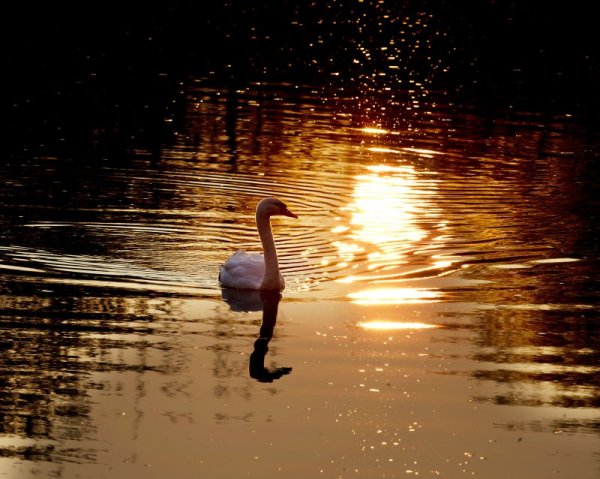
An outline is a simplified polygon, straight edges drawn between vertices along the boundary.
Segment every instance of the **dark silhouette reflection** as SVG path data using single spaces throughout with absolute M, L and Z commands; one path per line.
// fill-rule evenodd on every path
M 250 377 L 260 382 L 270 383 L 293 371 L 291 367 L 279 367 L 272 369 L 267 368 L 264 363 L 266 355 L 269 349 L 268 345 L 273 336 L 274 329 L 276 324 L 279 303 L 281 299 L 281 292 L 255 291 L 244 291 L 229 289 L 222 289 L 222 296 L 223 300 L 228 303 L 233 311 L 256 311 L 262 309 L 263 313 L 261 326 L 259 332 L 259 336 L 254 343 L 254 349 L 250 356 L 249 365 L 249 373 Z
M 263 305 L 263 312 L 262 323 L 259 332 L 259 337 L 254 344 L 254 350 L 250 356 L 249 367 L 249 373 L 251 377 L 261 382 L 271 382 L 291 372 L 292 367 L 281 367 L 271 370 L 265 367 L 264 363 L 266 355 L 268 351 L 268 344 L 272 337 L 277 317 L 278 307 L 281 297 L 280 292 L 260 292 Z

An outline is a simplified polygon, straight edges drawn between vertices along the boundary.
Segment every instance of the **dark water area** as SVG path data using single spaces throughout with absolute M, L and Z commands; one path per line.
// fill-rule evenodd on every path
M 587 6 L 565 8 L 533 2 L 419 2 L 329 2 L 325 4 L 266 1 L 256 5 L 239 2 L 122 6 L 112 1 L 92 9 L 49 4 L 33 12 L 13 5 L 7 68 L 9 99 L 0 177 L 0 477 L 212 477 L 364 478 L 405 477 L 599 477 L 600 223 L 596 45 Z M 220 289 L 218 268 L 234 250 L 261 251 L 253 216 L 257 201 L 266 196 L 281 197 L 299 217 L 273 219 L 274 234 L 287 287 L 282 296 Z
M 91 76 L 120 85 L 130 82 L 147 85 L 152 76 L 167 73 L 176 77 L 213 75 L 236 82 L 275 81 L 353 87 L 360 85 L 374 93 L 386 88 L 405 89 L 415 83 L 482 103 L 510 105 L 533 103 L 547 107 L 565 104 L 585 109 L 599 107 L 596 92 L 600 69 L 593 11 L 589 2 L 575 1 L 566 6 L 533 0 L 523 2 L 373 1 L 297 2 L 271 0 L 263 2 L 225 1 L 206 5 L 200 2 L 172 2 L 149 5 L 141 2 L 106 2 L 93 6 L 66 3 L 39 5 L 33 10 L 26 4 L 11 5 L 6 11 L 5 79 L 14 91 L 23 88 L 25 94 L 64 87 L 73 80 L 85 81 Z

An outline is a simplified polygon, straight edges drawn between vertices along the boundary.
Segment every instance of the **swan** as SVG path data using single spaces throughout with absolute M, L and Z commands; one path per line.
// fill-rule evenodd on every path
M 267 291 L 282 291 L 285 287 L 284 279 L 280 273 L 276 249 L 270 222 L 270 216 L 285 216 L 293 218 L 299 218 L 296 214 L 292 213 L 280 199 L 270 197 L 262 199 L 257 205 L 256 212 L 256 225 L 262 245 L 264 255 L 256 253 L 248 253 L 238 250 L 220 267 L 219 280 L 221 287 L 228 288 Z

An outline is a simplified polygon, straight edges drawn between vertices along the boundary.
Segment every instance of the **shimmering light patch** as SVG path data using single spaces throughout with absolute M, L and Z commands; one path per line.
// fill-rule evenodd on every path
M 384 331 L 397 330 L 409 330 L 428 329 L 441 327 L 438 325 L 419 322 L 403 322 L 379 320 L 372 321 L 360 322 L 359 321 L 358 326 L 367 330 L 380 330 Z
M 359 280 L 377 280 L 388 279 L 404 271 L 411 250 L 418 247 L 432 232 L 422 224 L 431 225 L 432 221 L 441 221 L 441 210 L 431 206 L 431 199 L 437 192 L 438 181 L 410 165 L 373 164 L 365 167 L 365 172 L 356 176 L 352 200 L 344 209 L 350 213 L 350 217 L 346 224 L 338 225 L 332 232 L 338 232 L 341 225 L 350 228 L 342 238 L 331 243 L 338 251 L 340 260 L 353 262 L 366 256 L 368 260 L 367 271 L 357 271 L 350 277 L 336 279 L 339 281 L 349 283 Z M 427 268 L 447 268 L 450 264 L 447 256 L 438 259 L 447 263 L 427 264 Z
M 357 253 L 361 252 L 365 249 L 355 244 L 344 243 L 339 241 L 331 243 L 338 249 L 340 258 L 346 261 L 352 261 Z
M 437 152 L 433 150 L 426 149 L 412 148 L 403 148 L 405 152 L 406 151 L 419 154 L 430 157 L 434 155 L 441 154 L 441 152 Z
M 397 241 L 418 241 L 424 238 L 428 233 L 416 225 L 415 214 L 419 208 L 414 197 L 414 190 L 420 186 L 414 171 L 409 167 L 395 167 L 384 165 L 374 165 L 367 168 L 374 174 L 358 176 L 354 196 L 352 224 L 360 227 L 353 236 L 358 240 L 380 246 L 393 239 Z M 382 175 L 382 173 L 395 173 L 395 175 Z
M 347 296 L 352 299 L 354 304 L 367 305 L 409 304 L 434 302 L 439 301 L 442 295 L 439 291 L 422 288 L 384 288 L 380 289 L 369 289 L 352 293 Z
M 579 259 L 575 258 L 549 258 L 547 259 L 534 260 L 530 261 L 530 262 L 534 264 L 545 264 L 560 263 L 575 262 L 580 261 Z
M 454 263 L 454 261 L 450 260 L 437 260 L 439 261 L 434 261 L 433 265 L 437 268 L 447 268 L 453 265 Z
M 344 283 L 352 283 L 359 280 L 358 279 L 356 276 L 351 276 L 353 275 L 349 276 L 348 276 L 338 279 L 337 282 Z
M 360 128 L 359 131 L 370 134 L 386 134 L 391 133 L 387 130 L 375 127 L 363 127 L 365 128 Z
M 408 175 L 416 175 L 416 171 L 410 166 L 396 166 L 381 164 L 376 165 L 370 165 L 366 167 L 369 171 L 376 173 L 394 173 Z M 417 182 L 414 180 L 409 181 L 411 184 Z
M 515 263 L 516 264 L 503 264 L 491 265 L 490 267 L 498 269 L 526 269 L 532 267 L 528 265 Z
M 530 311 L 543 311 L 578 310 L 593 309 L 593 306 L 589 305 L 577 304 L 541 304 L 521 303 L 523 304 L 499 305 L 497 309 L 508 309 Z
M 27 267 L 23 266 L 14 265 L 0 264 L 0 269 L 11 270 L 16 271 L 27 272 L 44 273 L 45 271 L 40 269 Z
M 371 147 L 366 149 L 369 151 L 379 153 L 395 153 L 393 154 L 403 153 L 399 150 L 396 150 L 391 148 L 379 147 Z

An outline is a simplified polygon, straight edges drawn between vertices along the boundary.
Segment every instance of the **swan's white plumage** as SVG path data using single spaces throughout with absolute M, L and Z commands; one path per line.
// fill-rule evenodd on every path
M 258 290 L 260 289 L 265 273 L 264 255 L 257 253 L 249 253 L 242 251 L 237 251 L 221 266 L 219 278 L 221 285 L 228 288 Z M 282 288 L 283 290 L 284 282 L 283 277 L 280 274 Z
M 237 251 L 221 266 L 219 280 L 222 287 L 246 290 L 283 290 L 285 286 L 284 280 L 279 271 L 278 259 L 270 224 L 270 217 L 277 215 L 297 218 L 296 214 L 292 213 L 282 201 L 276 198 L 265 198 L 258 203 L 256 211 L 256 222 L 259 235 L 263 248 L 264 255 L 256 253 L 248 253 L 241 251 Z

